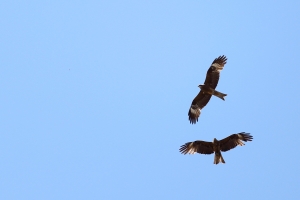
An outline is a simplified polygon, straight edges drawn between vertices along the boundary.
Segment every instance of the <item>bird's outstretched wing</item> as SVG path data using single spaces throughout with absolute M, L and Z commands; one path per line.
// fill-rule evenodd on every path
M 212 95 L 208 94 L 205 93 L 200 91 L 197 96 L 193 100 L 188 113 L 190 123 L 193 124 L 195 124 L 198 120 L 199 117 L 201 113 L 201 109 L 206 106 L 206 105 L 209 101 Z
M 190 142 L 186 143 L 180 147 L 179 151 L 183 154 L 192 154 L 196 153 L 205 154 L 210 154 L 214 153 L 213 146 L 212 142 L 208 142 L 197 140 L 198 141 Z
M 227 59 L 226 56 L 222 55 L 224 56 L 220 56 L 213 61 L 210 67 L 207 72 L 206 77 L 204 84 L 205 85 L 207 85 L 214 89 L 215 89 L 218 83 L 220 76 L 220 72 L 223 68 L 226 63 L 227 63 Z
M 220 141 L 220 150 L 224 152 L 234 148 L 238 145 L 242 146 L 245 144 L 242 141 L 248 142 L 246 141 L 252 141 L 253 137 L 249 133 L 241 132 L 242 133 L 233 134 L 221 140 Z

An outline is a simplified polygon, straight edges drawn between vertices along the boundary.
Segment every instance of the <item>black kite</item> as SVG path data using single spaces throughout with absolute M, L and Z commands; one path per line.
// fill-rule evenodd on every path
M 191 104 L 191 106 L 188 113 L 190 123 L 194 124 L 197 122 L 200 115 L 201 111 L 206 105 L 209 101 L 212 95 L 216 96 L 224 100 L 225 100 L 224 97 L 228 94 L 224 94 L 215 90 L 216 87 L 218 83 L 220 75 L 220 72 L 223 68 L 226 63 L 227 59 L 226 56 L 222 55 L 224 56 L 220 56 L 213 61 L 210 67 L 207 72 L 206 77 L 204 84 L 204 85 L 197 86 L 201 89 L 197 96 L 194 99 Z
M 233 134 L 228 137 L 223 139 L 219 141 L 215 138 L 214 138 L 213 142 L 209 142 L 198 140 L 193 142 L 189 142 L 181 146 L 182 147 L 178 150 L 183 154 L 193 154 L 197 153 L 204 154 L 211 154 L 215 152 L 214 163 L 214 164 L 218 164 L 220 162 L 225 163 L 225 162 L 222 156 L 221 151 L 223 151 L 224 152 L 234 148 L 238 145 L 242 146 L 245 144 L 241 141 L 252 141 L 253 137 L 249 133 L 241 132 L 242 133 Z

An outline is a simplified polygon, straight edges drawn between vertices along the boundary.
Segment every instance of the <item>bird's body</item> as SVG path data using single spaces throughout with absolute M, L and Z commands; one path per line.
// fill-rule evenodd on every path
M 213 149 L 215 153 L 214 164 L 218 164 L 220 162 L 225 163 L 225 162 L 222 156 L 221 151 L 220 143 L 215 137 L 212 143 L 213 145 Z
M 224 56 L 220 56 L 213 61 L 210 67 L 207 72 L 205 81 L 203 85 L 201 85 L 197 86 L 201 89 L 197 96 L 193 100 L 188 113 L 190 124 L 194 124 L 197 122 L 203 108 L 206 106 L 210 99 L 212 95 L 216 96 L 224 100 L 226 100 L 223 98 L 227 95 L 215 90 L 219 81 L 220 73 L 227 61 L 227 60 L 226 56 L 222 55 Z
M 204 94 L 213 95 L 220 98 L 220 99 L 225 100 L 225 98 L 224 97 L 228 95 L 226 94 L 224 94 L 206 85 L 199 85 L 199 86 L 201 90 Z
M 215 138 L 214 138 L 213 142 L 209 142 L 198 140 L 193 142 L 189 142 L 181 146 L 182 147 L 178 150 L 183 154 L 192 154 L 196 153 L 205 154 L 210 154 L 215 153 L 214 164 L 222 163 L 226 163 L 222 156 L 221 151 L 223 151 L 224 152 L 234 148 L 238 145 L 242 146 L 245 144 L 241 141 L 252 141 L 253 137 L 249 133 L 241 132 L 242 133 L 233 134 L 221 140 L 220 141 Z

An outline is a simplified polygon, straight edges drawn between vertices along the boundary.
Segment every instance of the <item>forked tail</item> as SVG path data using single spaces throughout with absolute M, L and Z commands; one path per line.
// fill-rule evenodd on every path
M 228 95 L 223 93 L 222 93 L 215 90 L 213 94 L 215 96 L 220 98 L 225 101 L 225 98 L 224 97 Z
M 225 163 L 225 161 L 222 156 L 221 152 L 216 152 L 215 155 L 214 160 L 214 164 L 217 164 L 221 162 L 221 163 Z

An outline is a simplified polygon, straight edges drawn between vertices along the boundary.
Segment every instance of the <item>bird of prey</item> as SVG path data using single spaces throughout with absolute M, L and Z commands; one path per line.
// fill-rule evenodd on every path
M 215 90 L 216 87 L 218 83 L 220 75 L 220 72 L 223 68 L 226 63 L 227 59 L 226 56 L 222 55 L 224 56 L 220 56 L 213 61 L 210 67 L 207 72 L 206 77 L 204 84 L 205 85 L 199 85 L 200 91 L 196 97 L 194 99 L 191 104 L 188 114 L 190 123 L 194 124 L 197 122 L 200 115 L 201 111 L 206 105 L 209 101 L 212 95 L 216 96 L 222 99 L 222 100 L 226 100 L 223 98 L 228 94 L 224 94 Z
M 193 154 L 197 153 L 204 154 L 210 154 L 215 153 L 214 162 L 214 164 L 218 164 L 219 162 L 224 163 L 226 163 L 225 162 L 222 156 L 221 151 L 223 151 L 224 152 L 234 148 L 238 145 L 242 146 L 245 144 L 241 141 L 252 141 L 253 137 L 249 133 L 241 132 L 242 133 L 233 134 L 219 141 L 215 138 L 214 138 L 213 142 L 209 142 L 198 140 L 193 142 L 189 142 L 181 146 L 179 150 L 182 154 Z

